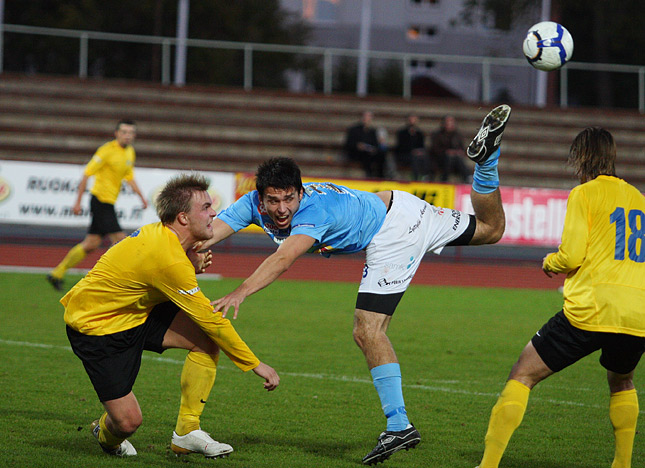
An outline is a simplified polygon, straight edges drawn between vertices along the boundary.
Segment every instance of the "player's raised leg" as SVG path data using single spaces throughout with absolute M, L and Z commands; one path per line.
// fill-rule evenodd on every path
M 502 236 L 505 228 L 505 219 L 499 187 L 498 163 L 503 132 L 510 116 L 511 108 L 507 105 L 500 105 L 489 112 L 484 119 L 478 132 L 468 147 L 467 155 L 476 163 L 471 194 L 471 200 L 477 221 L 476 229 L 470 244 L 475 245 L 496 243 Z

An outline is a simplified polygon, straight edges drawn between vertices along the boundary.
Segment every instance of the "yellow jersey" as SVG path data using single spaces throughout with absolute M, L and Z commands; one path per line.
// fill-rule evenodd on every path
M 573 189 L 569 196 L 561 244 L 558 251 L 547 256 L 543 266 L 550 271 L 567 274 L 564 286 L 564 312 L 572 325 L 583 330 L 645 336 L 645 198 L 635 187 L 616 177 L 602 175 Z
M 123 180 L 133 180 L 134 174 L 135 151 L 131 144 L 123 148 L 115 139 L 99 147 L 90 161 L 86 166 L 83 175 L 95 177 L 94 183 L 90 191 L 98 200 L 104 203 L 115 204 L 119 194 Z
M 244 371 L 256 368 L 260 361 L 239 336 L 228 319 L 222 317 L 221 312 L 213 313 L 213 307 L 198 286 L 194 268 L 181 245 L 176 234 L 161 223 L 155 223 L 144 226 L 109 249 L 99 260 L 92 270 L 69 291 L 60 301 L 65 308 L 64 321 L 73 329 L 87 335 L 107 335 L 131 329 L 144 323 L 154 306 L 170 299 L 207 334 L 238 367 Z

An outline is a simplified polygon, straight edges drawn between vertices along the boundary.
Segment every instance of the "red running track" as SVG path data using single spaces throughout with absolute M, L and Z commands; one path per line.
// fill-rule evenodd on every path
M 564 277 L 549 278 L 543 273 L 538 265 L 510 265 L 502 263 L 495 265 L 491 264 L 433 261 L 423 261 L 415 277 L 412 284 L 488 287 L 540 289 L 556 289 L 563 285 Z M 362 271 L 364 257 L 360 254 L 327 258 L 312 254 L 299 258 L 281 278 L 290 279 L 348 282 L 359 283 Z M 4 244 L 0 247 L 0 265 L 7 266 L 52 268 L 63 258 L 69 248 L 65 246 L 55 246 Z M 250 254 L 239 254 L 215 252 L 213 265 L 209 269 L 208 273 L 217 273 L 227 278 L 244 278 L 250 275 L 263 260 L 266 255 Z M 90 254 L 76 268 L 90 269 L 104 250 Z

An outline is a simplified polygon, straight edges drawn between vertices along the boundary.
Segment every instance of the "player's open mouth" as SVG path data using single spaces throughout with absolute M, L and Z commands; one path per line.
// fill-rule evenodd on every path
M 283 225 L 288 224 L 289 216 L 287 215 L 283 216 L 276 216 L 275 220 L 278 225 Z

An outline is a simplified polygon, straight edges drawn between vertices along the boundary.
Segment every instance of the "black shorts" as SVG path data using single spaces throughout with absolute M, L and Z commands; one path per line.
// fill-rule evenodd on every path
M 558 372 L 595 351 L 602 350 L 599 362 L 605 369 L 620 374 L 627 374 L 635 369 L 645 349 L 645 338 L 624 334 L 586 331 L 572 326 L 562 310 L 547 322 L 534 336 L 531 341 L 539 355 L 551 371 Z
M 114 205 L 109 203 L 104 203 L 100 201 L 92 194 L 90 204 L 90 209 L 92 218 L 90 226 L 88 230 L 88 234 L 97 234 L 103 236 L 105 235 L 122 231 L 117 218 Z
M 81 360 L 99 398 L 102 402 L 120 398 L 130 393 L 140 368 L 142 352 L 146 350 L 161 353 L 165 350 L 162 346 L 163 338 L 179 309 L 173 302 L 164 302 L 154 307 L 146 321 L 141 325 L 134 328 L 113 334 L 98 336 L 85 335 L 67 326 L 67 335 L 74 352 Z

